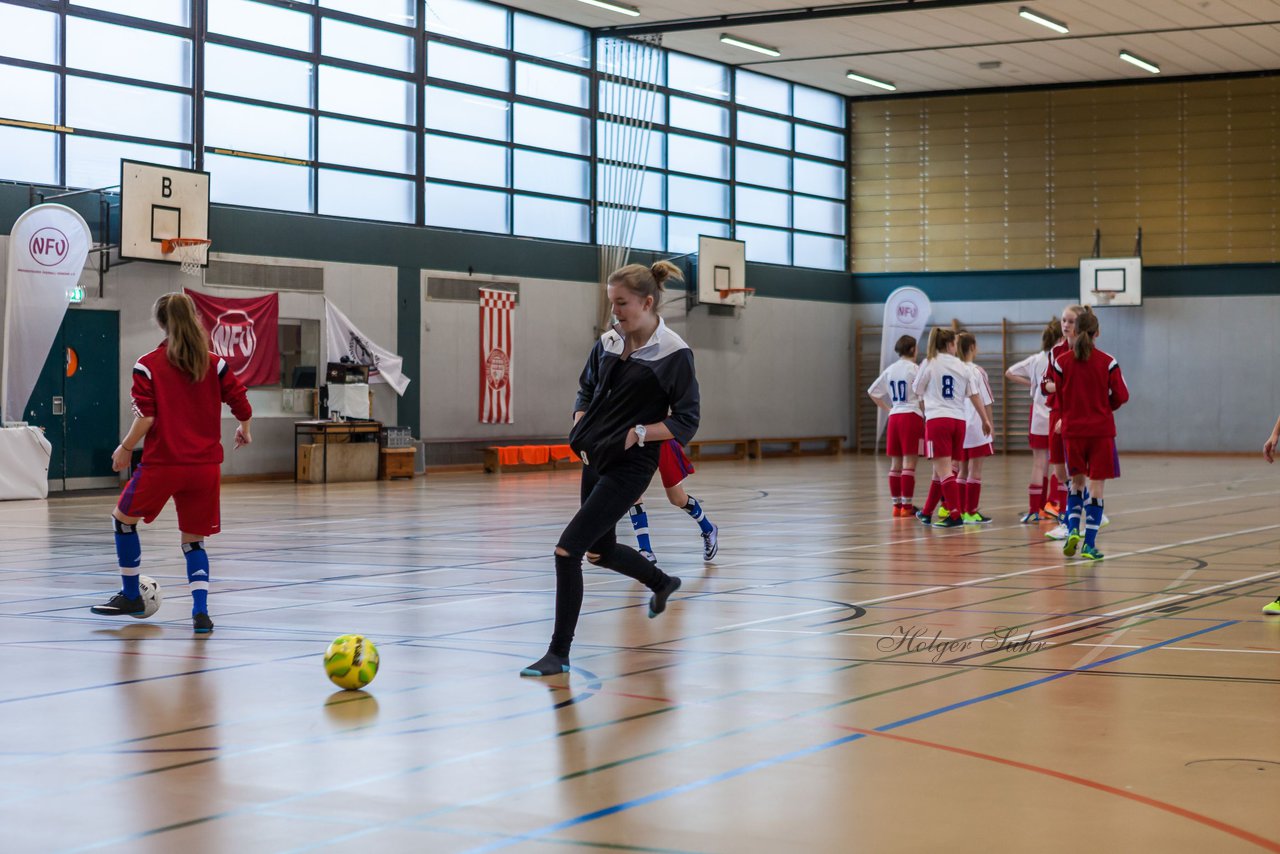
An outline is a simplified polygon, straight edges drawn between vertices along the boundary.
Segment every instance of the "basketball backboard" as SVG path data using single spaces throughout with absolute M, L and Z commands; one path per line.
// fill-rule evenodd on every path
M 121 258 L 180 263 L 176 255 L 162 252 L 162 241 L 171 238 L 187 238 L 208 239 L 209 199 L 209 173 L 129 160 L 121 160 Z
M 746 300 L 745 253 L 745 242 L 702 235 L 698 238 L 696 300 L 700 304 L 744 306 Z
M 1123 257 L 1119 258 L 1089 258 L 1080 260 L 1080 304 L 1088 306 L 1141 306 L 1141 278 L 1142 266 L 1140 257 Z

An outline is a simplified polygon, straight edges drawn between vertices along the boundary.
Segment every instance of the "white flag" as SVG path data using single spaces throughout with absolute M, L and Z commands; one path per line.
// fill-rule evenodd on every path
M 83 269 L 91 242 L 90 230 L 81 215 L 64 205 L 44 204 L 29 209 L 18 217 L 11 231 L 7 267 L 7 289 L 5 305 L 3 373 L 0 382 L 4 420 L 20 421 L 36 382 L 45 363 Z
M 912 287 L 901 287 L 894 290 L 886 300 L 883 323 L 880 368 L 881 373 L 898 357 L 894 350 L 897 340 L 904 335 L 910 335 L 918 341 L 929 319 L 931 307 L 928 297 L 919 289 Z M 884 411 L 877 406 L 877 441 L 883 430 L 886 419 Z M 921 349 L 918 361 L 923 359 L 924 353 Z
M 356 364 L 369 366 L 370 383 L 387 383 L 401 396 L 411 381 L 402 373 L 403 358 L 375 344 L 358 330 L 345 315 L 326 298 L 327 351 L 326 362 L 339 362 L 344 356 Z

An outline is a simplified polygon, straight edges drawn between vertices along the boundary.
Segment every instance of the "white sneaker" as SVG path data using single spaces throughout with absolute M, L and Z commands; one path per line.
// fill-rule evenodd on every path
M 1068 534 L 1068 529 L 1064 524 L 1060 524 L 1046 533 L 1045 536 L 1050 539 L 1055 540 L 1065 540 Z
M 1104 512 L 1101 517 L 1099 527 L 1105 527 L 1111 523 L 1109 519 Z
M 708 562 L 712 561 L 718 551 L 718 527 L 712 522 L 712 530 L 701 535 L 704 541 L 704 561 Z
M 650 562 L 656 564 L 656 556 L 653 552 L 639 548 L 638 553 Z

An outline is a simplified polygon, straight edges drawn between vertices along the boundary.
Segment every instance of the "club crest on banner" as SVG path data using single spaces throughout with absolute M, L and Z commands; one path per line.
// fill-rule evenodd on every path
M 32 260 L 44 267 L 51 267 L 56 266 L 64 260 L 70 247 L 70 241 L 62 231 L 53 227 L 46 226 L 40 229 L 32 235 L 28 247 Z
M 254 321 L 247 312 L 240 310 L 225 311 L 217 317 L 210 335 L 213 352 L 223 358 L 240 358 L 251 360 L 255 351 L 256 341 Z
M 509 361 L 504 351 L 493 349 L 486 360 L 489 387 L 496 390 L 503 388 L 508 383 Z

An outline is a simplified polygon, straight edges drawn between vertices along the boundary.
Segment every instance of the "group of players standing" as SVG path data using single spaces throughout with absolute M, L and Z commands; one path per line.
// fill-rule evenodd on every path
M 1117 360 L 1094 346 L 1099 332 L 1098 318 L 1088 306 L 1070 305 L 1043 329 L 1040 351 L 1007 369 L 1007 378 L 1030 389 L 1031 405 L 1029 437 L 1033 460 L 1027 512 L 1020 517 L 1023 525 L 1053 520 L 1059 524 L 1045 535 L 1062 542 L 1065 556 L 1102 559 L 1096 544 L 1097 530 L 1107 523 L 1102 511 L 1105 482 L 1120 475 L 1113 412 L 1130 398 Z M 877 406 L 889 413 L 885 447 L 890 460 L 889 485 L 895 517 L 913 516 L 923 524 L 944 528 L 986 524 L 992 520 L 978 510 L 983 459 L 993 453 L 991 410 L 993 399 L 986 370 L 976 363 L 977 341 L 971 333 L 936 327 L 929 334 L 925 363 L 917 365 L 917 341 L 904 335 L 894 345 L 899 358 L 880 375 L 867 391 Z M 916 463 L 922 455 L 932 461 L 932 481 L 923 507 L 913 505 Z

